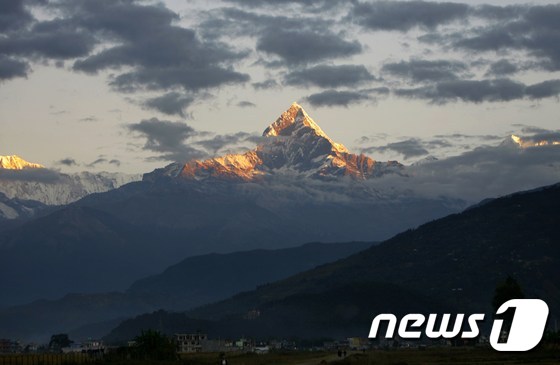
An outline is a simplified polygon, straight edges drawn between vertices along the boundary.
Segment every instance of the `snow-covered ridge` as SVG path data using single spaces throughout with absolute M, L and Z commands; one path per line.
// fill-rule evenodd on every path
M 285 134 L 285 131 L 292 127 L 298 128 L 307 127 L 316 133 L 317 136 L 326 139 L 338 153 L 350 153 L 344 145 L 337 143 L 330 139 L 305 111 L 300 105 L 294 102 L 288 110 L 286 111 L 273 123 L 263 132 L 263 137 L 274 137 L 286 134 L 293 134 L 292 130 Z
M 522 137 L 515 135 L 511 135 L 511 141 L 517 146 L 524 149 L 534 147 L 539 147 L 555 145 L 560 145 L 560 138 L 556 139 L 554 137 L 556 136 L 541 136 L 540 139 L 538 135 L 531 137 Z
M 216 178 L 229 180 L 250 181 L 269 175 L 282 174 L 287 172 L 300 174 L 313 178 L 330 179 L 342 176 L 347 176 L 357 179 L 365 179 L 399 171 L 403 166 L 396 161 L 382 162 L 376 161 L 364 155 L 351 154 L 344 145 L 335 142 L 314 122 L 300 105 L 294 103 L 284 113 L 263 132 L 264 141 L 254 149 L 243 154 L 232 154 L 203 161 L 193 160 L 183 165 L 176 163 L 143 176 L 145 180 L 155 179 L 159 176 L 178 177 L 198 180 L 210 178 Z
M 65 205 L 80 199 L 85 196 L 94 193 L 105 192 L 119 187 L 127 183 L 140 180 L 142 175 L 133 175 L 117 173 L 110 173 L 106 172 L 96 173 L 85 172 L 70 174 L 65 174 L 53 172 L 56 178 L 48 181 L 34 180 L 28 178 L 22 179 L 2 179 L 0 174 L 0 192 L 5 194 L 10 199 L 17 198 L 23 200 L 34 200 L 49 205 Z
M 44 166 L 35 163 L 31 163 L 27 161 L 16 155 L 11 155 L 9 156 L 0 156 L 0 168 L 5 169 L 16 170 L 20 170 L 26 168 L 44 168 Z

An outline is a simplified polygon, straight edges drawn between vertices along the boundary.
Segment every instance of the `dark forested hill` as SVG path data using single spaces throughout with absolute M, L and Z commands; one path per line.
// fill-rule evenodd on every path
M 254 289 L 258 286 L 281 279 L 305 270 L 346 257 L 371 246 L 373 243 L 357 242 L 340 244 L 330 244 L 312 243 L 298 247 L 274 250 L 256 250 L 226 254 L 212 254 L 190 257 L 156 275 L 144 278 L 136 282 L 125 292 L 83 294 L 69 294 L 54 300 L 39 300 L 28 304 L 0 310 L 0 337 L 15 338 L 37 341 L 45 341 L 54 333 L 70 332 L 77 339 L 100 336 L 117 324 L 124 318 L 159 309 L 184 310 L 226 298 L 240 292 Z
M 230 299 L 186 313 L 189 317 L 213 321 L 216 335 L 237 330 L 242 332 L 265 336 L 277 333 L 308 336 L 333 335 L 367 335 L 366 331 L 373 316 L 379 312 L 426 311 L 436 312 L 444 308 L 469 312 L 490 312 L 493 293 L 496 285 L 510 275 L 519 281 L 526 296 L 544 299 L 550 307 L 552 322 L 560 315 L 560 184 L 552 186 L 495 199 L 457 214 L 443 218 L 402 233 L 379 245 L 345 259 L 236 296 Z M 117 327 L 109 338 L 119 338 Z M 259 316 L 247 316 L 256 312 Z

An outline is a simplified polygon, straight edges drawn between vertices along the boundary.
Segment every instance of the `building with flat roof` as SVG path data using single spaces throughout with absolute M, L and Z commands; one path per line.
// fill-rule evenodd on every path
M 203 349 L 203 347 L 208 340 L 207 334 L 197 333 L 195 334 L 175 334 L 175 341 L 177 345 L 177 351 L 180 353 L 186 353 L 201 352 Z

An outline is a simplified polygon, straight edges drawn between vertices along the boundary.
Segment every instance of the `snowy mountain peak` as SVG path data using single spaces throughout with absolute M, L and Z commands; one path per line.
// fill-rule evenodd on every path
M 0 156 L 0 168 L 4 169 L 19 170 L 26 168 L 44 168 L 44 166 L 35 163 L 31 163 L 27 161 L 16 155 L 12 155 L 8 156 Z
M 289 109 L 282 113 L 280 117 L 263 132 L 263 137 L 291 136 L 296 135 L 303 129 L 307 129 L 313 131 L 316 136 L 326 139 L 333 147 L 337 151 L 341 153 L 347 153 L 349 152 L 345 146 L 331 140 L 298 103 L 294 102 Z
M 343 176 L 348 176 L 355 179 L 365 179 L 399 171 L 402 165 L 397 162 L 378 162 L 364 155 L 351 154 L 342 144 L 337 143 L 330 139 L 305 111 L 299 104 L 293 103 L 290 108 L 281 114 L 279 118 L 264 131 L 265 140 L 254 149 L 243 154 L 231 154 L 202 161 L 194 160 L 183 165 L 176 163 L 143 176 L 146 181 L 156 179 L 160 176 L 179 177 L 191 180 L 204 180 L 210 178 L 216 178 L 228 180 L 251 181 L 267 176 L 278 174 L 299 174 L 307 177 L 325 179 L 331 179 Z
M 502 143 L 502 145 L 507 146 L 511 146 L 522 149 L 537 147 L 549 146 L 553 146 L 560 145 L 560 135 L 557 133 L 548 133 L 550 134 L 537 135 L 526 137 L 521 137 L 513 134 Z

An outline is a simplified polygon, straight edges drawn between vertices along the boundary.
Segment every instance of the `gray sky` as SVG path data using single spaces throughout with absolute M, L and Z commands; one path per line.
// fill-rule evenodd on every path
M 497 145 L 509 134 L 531 135 L 556 132 L 560 125 L 560 3 L 548 2 L 492 1 L 448 2 L 337 0 L 311 1 L 265 0 L 190 1 L 186 0 L 150 1 L 16 0 L 0 2 L 0 155 L 19 154 L 26 159 L 65 171 L 95 170 L 146 172 L 176 160 L 205 157 L 248 148 L 258 141 L 258 135 L 294 101 L 298 101 L 330 137 L 355 152 L 363 152 L 379 160 L 396 159 L 408 164 L 432 154 L 438 157 L 458 155 L 482 145 Z

